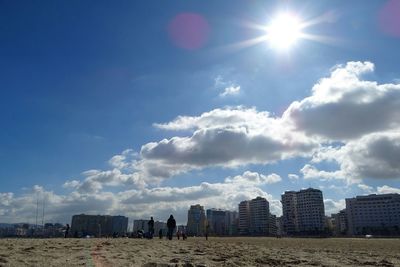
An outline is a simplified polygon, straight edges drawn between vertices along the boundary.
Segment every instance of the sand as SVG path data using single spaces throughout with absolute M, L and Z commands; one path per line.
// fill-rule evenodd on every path
M 400 239 L 338 239 L 334 238 L 326 239 L 278 238 L 252 238 L 248 237 L 222 238 L 214 237 L 207 241 L 203 238 L 190 238 L 185 241 L 172 240 L 116 239 L 0 239 L 0 266 L 141 266 L 149 267 L 154 266 L 225 266 L 400 266 Z

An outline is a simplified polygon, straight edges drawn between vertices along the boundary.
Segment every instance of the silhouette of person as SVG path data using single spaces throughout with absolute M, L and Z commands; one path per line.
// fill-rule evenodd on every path
M 168 232 L 168 239 L 171 240 L 172 240 L 173 232 L 176 227 L 176 222 L 173 216 L 174 215 L 170 215 L 170 216 L 167 222 Z
M 64 236 L 64 238 L 67 238 L 69 233 L 70 228 L 69 224 L 66 224 L 66 228 Z
M 162 239 L 163 237 L 163 233 L 162 229 L 160 229 L 158 235 L 159 233 L 159 239 Z
M 206 223 L 205 236 L 206 240 L 208 240 L 209 228 L 210 227 L 208 222 Z
M 149 235 L 150 240 L 152 237 L 153 239 L 154 231 L 154 220 L 152 216 L 148 223 Z
M 176 233 L 177 238 L 179 241 L 180 237 L 180 233 L 179 229 Z

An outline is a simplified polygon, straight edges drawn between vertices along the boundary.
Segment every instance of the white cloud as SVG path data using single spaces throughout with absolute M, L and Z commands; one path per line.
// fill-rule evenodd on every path
M 227 177 L 224 182 L 233 183 L 254 184 L 254 185 L 271 184 L 279 182 L 282 180 L 280 176 L 278 174 L 274 173 L 271 174 L 266 176 L 267 175 L 260 174 L 256 172 L 245 171 L 242 175 L 238 175 L 233 177 Z
M 358 184 L 357 186 L 362 190 L 369 194 L 370 194 L 374 193 L 374 188 L 365 184 Z
M 343 171 L 339 171 L 329 172 L 331 171 L 318 170 L 316 167 L 309 164 L 306 164 L 300 171 L 303 175 L 304 179 L 317 179 L 322 180 L 341 179 L 345 179 L 345 177 L 342 172 Z
M 283 117 L 294 125 L 298 131 L 303 131 L 309 135 L 322 137 L 329 140 L 345 140 L 358 138 L 366 134 L 398 128 L 400 125 L 399 116 L 400 118 L 400 84 L 379 84 L 374 81 L 369 81 L 361 80 L 361 75 L 373 71 L 375 66 L 370 62 L 349 62 L 344 66 L 339 65 L 333 70 L 330 77 L 321 79 L 312 89 L 312 95 L 300 101 L 294 101 L 285 112 Z
M 58 195 L 50 191 L 46 191 L 43 187 L 36 186 L 21 196 L 16 196 L 12 193 L 0 193 L 0 213 L 2 217 L 2 222 L 28 222 L 33 223 L 32 218 L 35 218 L 36 202 L 38 198 L 40 203 L 45 202 L 45 220 L 50 221 L 70 222 L 72 214 L 108 214 L 115 215 L 120 214 L 134 218 L 146 218 L 153 215 L 156 219 L 166 220 L 168 215 L 172 213 L 177 218 L 179 223 L 186 223 L 188 206 L 198 203 L 208 208 L 219 208 L 237 210 L 237 206 L 240 201 L 261 196 L 267 198 L 270 203 L 270 209 L 273 214 L 281 215 L 281 209 L 280 201 L 276 199 L 258 187 L 258 185 L 277 181 L 279 176 L 275 174 L 267 176 L 252 172 L 246 172 L 232 179 L 228 177 L 221 183 L 210 183 L 204 182 L 198 185 L 183 187 L 162 187 L 131 189 L 115 193 L 102 191 L 74 191 L 65 195 Z
M 396 188 L 385 185 L 384 185 L 380 187 L 378 185 L 377 189 L 377 193 L 380 194 L 388 194 L 395 193 L 400 194 L 400 188 Z
M 300 177 L 296 174 L 288 174 L 288 178 L 293 181 L 296 180 L 300 179 L 298 178 Z
M 325 214 L 328 216 L 335 213 L 339 213 L 338 212 L 346 207 L 345 200 L 343 199 L 337 201 L 330 199 L 324 199 L 325 210 Z
M 220 97 L 232 96 L 238 95 L 240 92 L 241 88 L 240 86 L 236 86 L 232 85 L 232 86 L 227 87 L 223 90 L 225 91 L 219 94 Z

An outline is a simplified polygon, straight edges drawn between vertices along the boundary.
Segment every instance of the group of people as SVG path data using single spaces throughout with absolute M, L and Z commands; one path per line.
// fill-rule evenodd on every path
M 167 230 L 168 228 L 167 234 L 167 238 L 170 240 L 172 240 L 173 234 L 176 227 L 176 221 L 173 216 L 172 213 L 167 221 Z M 152 216 L 148 222 L 148 230 L 150 240 L 154 235 L 154 220 Z M 185 233 L 178 230 L 176 234 L 179 241 L 180 237 L 181 235 L 183 240 L 185 240 L 187 237 Z M 158 233 L 159 234 L 159 238 L 162 239 L 163 237 L 163 232 L 161 228 Z

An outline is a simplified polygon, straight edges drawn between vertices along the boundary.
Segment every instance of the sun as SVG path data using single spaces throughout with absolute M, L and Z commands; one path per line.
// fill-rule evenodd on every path
M 287 13 L 282 13 L 277 16 L 271 20 L 270 24 L 266 28 L 266 39 L 272 48 L 279 50 L 287 50 L 291 48 L 298 40 L 302 34 L 301 30 L 302 28 L 302 24 L 299 18 L 293 14 Z

